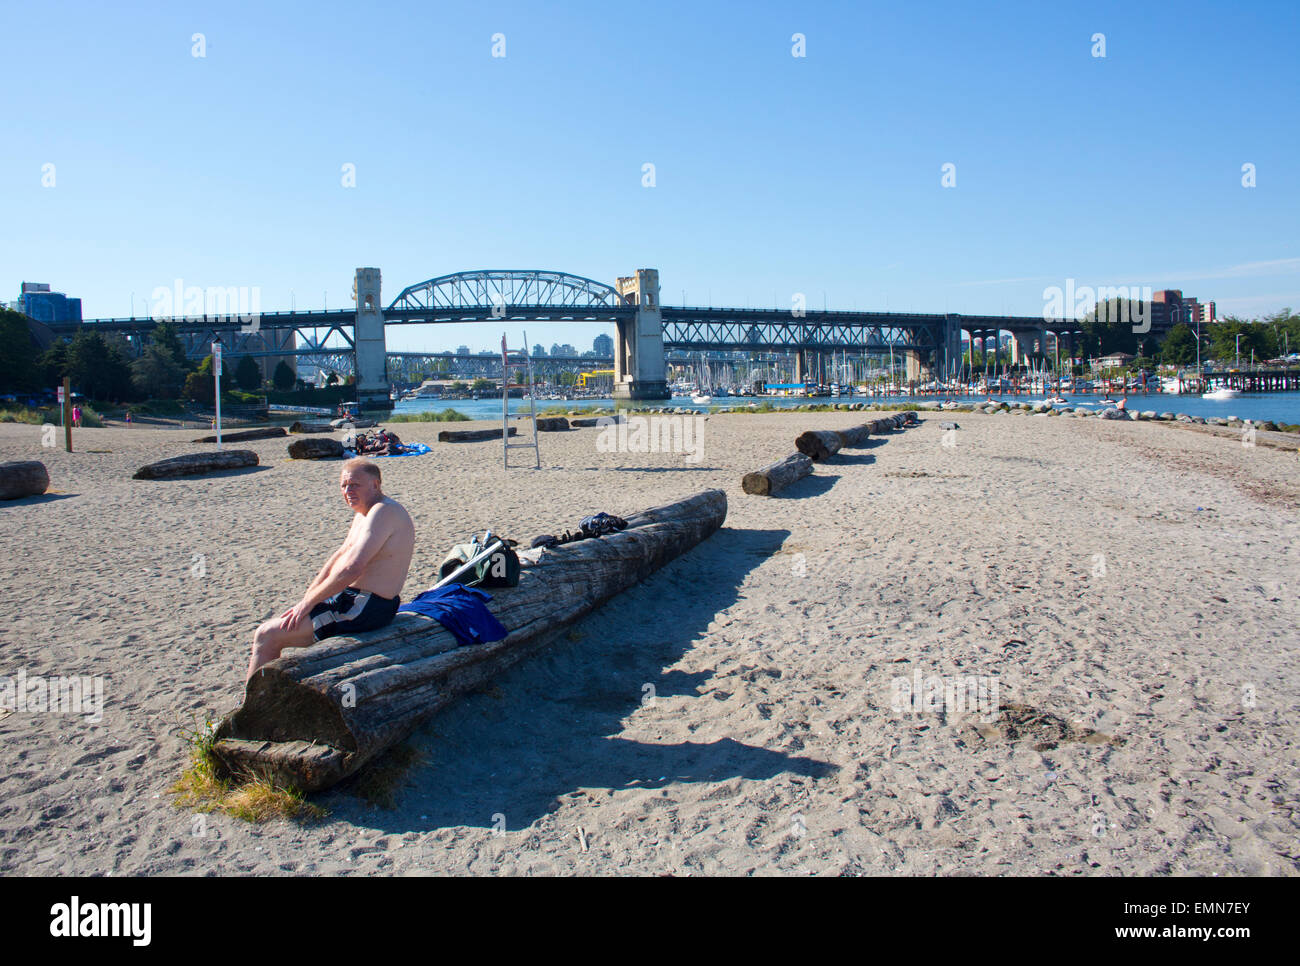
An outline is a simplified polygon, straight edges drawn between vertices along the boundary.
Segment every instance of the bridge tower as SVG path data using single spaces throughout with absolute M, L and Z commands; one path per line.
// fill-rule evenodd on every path
M 667 386 L 658 272 L 654 269 L 638 269 L 634 276 L 617 278 L 616 291 L 625 300 L 638 306 L 633 320 L 616 322 L 614 398 L 632 400 L 670 398 Z
M 355 344 L 357 401 L 361 409 L 392 409 L 386 373 L 386 348 L 384 318 L 381 299 L 381 271 L 377 268 L 356 268 L 353 291 L 356 308 L 354 335 Z

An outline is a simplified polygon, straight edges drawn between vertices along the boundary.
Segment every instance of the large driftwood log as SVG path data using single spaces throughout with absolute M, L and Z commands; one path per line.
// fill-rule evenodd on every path
M 521 551 L 521 573 L 518 587 L 492 590 L 491 611 L 509 631 L 505 640 L 462 647 L 439 623 L 422 615 L 400 614 L 388 627 L 353 638 L 337 637 L 305 649 L 294 649 L 258 670 L 247 686 L 244 703 L 219 724 L 214 752 L 232 774 L 261 773 L 305 791 L 315 791 L 339 781 L 400 740 L 455 699 L 556 638 L 576 620 L 713 534 L 725 520 L 727 498 L 721 490 L 708 490 L 678 502 L 630 515 L 624 531 L 548 549 Z
M 837 453 L 841 447 L 841 442 L 837 434 L 832 431 L 807 431 L 797 437 L 795 444 L 799 452 L 817 461 L 824 461 Z
M 280 437 L 286 436 L 288 432 L 282 427 L 269 427 L 223 433 L 221 437 L 222 443 L 229 442 L 244 441 Z M 219 438 L 214 434 L 194 439 L 194 443 L 215 443 Z
M 0 463 L 0 500 L 10 500 L 30 496 L 44 494 L 49 486 L 49 472 L 41 461 L 32 461 L 12 461 Z
M 369 418 L 358 417 L 354 418 L 337 418 L 329 422 L 333 429 L 361 428 L 371 428 L 377 425 L 376 421 Z
M 290 432 L 296 434 L 313 434 L 330 433 L 335 431 L 334 427 L 328 422 L 315 422 L 295 421 L 290 428 Z
M 445 430 L 438 433 L 438 442 L 455 442 L 478 441 L 503 438 L 501 428 L 492 429 L 465 431 L 459 431 Z M 509 435 L 513 437 L 518 433 L 517 427 L 509 427 Z
M 309 437 L 294 440 L 288 444 L 288 455 L 294 459 L 332 459 L 344 457 L 342 441 L 330 438 Z
M 840 440 L 841 448 L 859 446 L 871 436 L 875 422 L 864 424 L 835 432 Z
M 223 450 L 181 455 L 142 466 L 132 477 L 145 480 L 174 478 L 179 476 L 194 475 L 258 465 L 259 459 L 256 453 L 246 450 Z
M 796 453 L 757 471 L 746 474 L 742 480 L 742 488 L 746 493 L 765 496 L 773 494 L 791 483 L 811 474 L 813 470 L 812 460 L 804 454 Z
M 566 431 L 570 429 L 570 425 L 568 419 L 564 417 L 540 417 L 536 420 L 538 432 Z

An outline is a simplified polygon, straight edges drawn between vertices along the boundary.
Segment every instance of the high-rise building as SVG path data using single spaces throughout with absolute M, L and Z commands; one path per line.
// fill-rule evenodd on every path
M 595 338 L 593 342 L 593 350 L 596 356 L 603 357 L 612 357 L 614 349 L 613 339 L 610 335 L 602 333 Z
M 460 345 L 456 351 L 456 355 L 461 356 L 470 356 L 470 351 L 468 347 L 464 345 Z
M 547 354 L 545 348 L 540 344 L 535 344 L 532 349 L 532 353 L 531 354 L 533 358 L 544 358 Z
M 52 292 L 48 283 L 22 282 L 19 300 L 22 312 L 35 320 L 46 323 L 61 322 L 80 322 L 82 318 L 81 300 L 77 298 L 69 298 L 62 293 Z

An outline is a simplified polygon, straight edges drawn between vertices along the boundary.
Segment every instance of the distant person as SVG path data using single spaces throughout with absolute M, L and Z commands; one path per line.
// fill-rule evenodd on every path
M 343 500 L 355 512 L 348 536 L 308 587 L 301 600 L 278 617 L 262 623 L 255 632 L 246 681 L 263 665 L 278 658 L 285 647 L 305 647 L 335 635 L 350 635 L 387 626 L 396 613 L 413 554 L 415 529 L 408 513 L 399 503 L 382 493 L 380 468 L 368 460 L 354 457 L 343 464 L 340 483 Z
M 82 417 L 82 409 L 78 406 L 74 406 L 72 412 L 72 423 L 75 428 L 80 428 Z
M 131 428 L 132 420 L 132 413 L 128 410 L 125 414 L 125 422 L 127 428 Z

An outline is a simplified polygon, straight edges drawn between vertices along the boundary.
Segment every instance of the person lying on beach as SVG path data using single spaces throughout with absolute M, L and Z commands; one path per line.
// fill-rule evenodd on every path
M 301 600 L 278 617 L 265 622 L 255 631 L 246 681 L 263 665 L 279 657 L 285 647 L 305 647 L 335 635 L 348 635 L 380 628 L 391 622 L 400 604 L 399 594 L 405 582 L 413 554 L 414 528 L 409 514 L 399 503 L 382 493 L 380 467 L 366 459 L 354 458 L 343 463 L 340 484 L 343 500 L 355 512 L 348 536 L 308 587 Z

